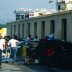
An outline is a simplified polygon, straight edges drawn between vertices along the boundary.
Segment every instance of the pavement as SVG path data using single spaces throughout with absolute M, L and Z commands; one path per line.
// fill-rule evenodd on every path
M 2 69 L 0 69 L 0 72 L 48 72 L 46 69 L 46 71 L 42 68 L 40 66 L 32 65 L 25 65 L 19 64 L 7 63 L 2 63 Z
M 43 66 L 41 65 L 42 66 L 38 65 L 24 65 L 20 64 L 6 63 L 2 63 L 2 69 L 0 69 L 0 72 L 72 72 L 72 68 L 68 69 L 65 68 L 65 69 L 56 68 L 52 67 L 54 68 L 50 67 Z
M 2 67 L 1 65 L 2 69 L 0 69 L 0 72 L 25 72 L 23 70 L 14 64 L 2 63 Z
M 0 69 L 0 72 L 50 72 L 48 70 L 44 69 L 45 68 L 40 66 L 34 65 L 25 65 L 19 64 L 7 63 L 2 63 L 2 69 Z

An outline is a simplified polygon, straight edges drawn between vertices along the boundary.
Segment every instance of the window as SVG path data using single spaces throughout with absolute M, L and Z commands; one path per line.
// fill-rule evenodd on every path
M 18 24 L 18 37 L 20 37 L 20 24 Z
M 58 10 L 62 9 L 61 8 L 59 4 L 58 6 Z
M 24 24 L 22 24 L 22 36 L 24 39 Z
M 20 20 L 20 15 L 16 15 L 16 20 Z
M 62 40 L 66 40 L 67 32 L 67 19 L 62 19 L 61 29 L 62 27 L 61 32 L 61 38 Z
M 28 36 L 30 33 L 30 23 L 28 23 Z
M 37 22 L 34 22 L 34 35 L 37 35 Z
M 29 18 L 29 14 L 27 14 L 26 13 L 25 18 Z
M 11 37 L 12 35 L 12 24 L 11 26 Z
M 51 34 L 54 34 L 55 30 L 55 21 L 53 20 L 51 20 L 51 24 L 50 31 Z
M 14 25 L 14 35 L 16 32 L 16 25 Z
M 44 38 L 45 36 L 45 21 L 42 21 L 41 28 L 41 38 Z
M 24 19 L 24 15 L 21 15 L 21 19 Z

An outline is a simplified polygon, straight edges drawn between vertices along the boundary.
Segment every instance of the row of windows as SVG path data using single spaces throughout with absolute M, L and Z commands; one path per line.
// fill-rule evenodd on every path
M 25 15 L 16 15 L 16 20 L 21 20 L 22 19 L 29 18 L 29 14 Z
M 66 40 L 66 36 L 67 26 L 66 28 L 67 20 L 66 19 L 62 19 L 61 23 L 62 21 L 61 26 L 61 35 L 62 39 Z M 51 20 L 50 23 L 50 34 L 54 34 L 55 32 L 55 20 Z M 45 36 L 45 21 L 42 21 L 41 24 L 41 38 L 44 38 Z M 25 24 L 22 24 L 22 29 L 19 28 L 21 28 L 19 23 L 18 25 L 18 37 L 20 37 L 20 33 L 21 31 L 19 30 L 22 30 L 22 38 L 24 38 L 24 36 Z M 28 23 L 27 26 L 27 35 L 29 35 L 30 34 L 31 24 L 32 23 Z M 37 35 L 37 22 L 34 22 L 34 35 Z M 17 31 L 16 26 L 16 25 L 14 25 L 14 33 L 16 33 L 16 29 Z M 12 32 L 12 25 L 11 27 L 11 32 Z M 12 33 L 11 33 L 11 34 L 12 34 Z

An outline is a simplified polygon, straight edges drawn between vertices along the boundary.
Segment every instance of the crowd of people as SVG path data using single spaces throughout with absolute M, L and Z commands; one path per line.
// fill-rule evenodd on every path
M 8 39 L 8 37 L 4 37 L 3 39 L 0 33 L 0 67 L 1 69 L 2 57 L 2 53 L 4 50 L 7 56 L 8 54 L 8 52 L 9 48 L 10 48 L 13 60 L 14 64 L 16 61 L 16 56 L 17 50 L 17 46 L 20 42 L 17 37 L 17 36 L 13 34 L 12 36 L 13 37 Z M 38 36 L 35 36 L 33 39 L 31 35 L 27 35 L 29 36 L 25 38 L 25 43 L 26 45 L 29 41 L 33 40 L 34 41 L 39 41 Z
M 25 38 L 25 44 L 27 44 L 31 41 L 39 41 L 39 40 L 38 36 L 31 37 L 33 36 L 29 35 Z
M 17 49 L 16 51 L 17 44 L 19 43 L 19 41 L 15 39 L 15 35 L 12 35 L 12 37 L 8 42 L 6 37 L 4 38 L 2 38 L 1 34 L 0 36 L 0 67 L 1 69 L 2 57 L 2 53 L 5 49 L 5 51 L 7 55 L 7 50 L 9 46 L 11 48 L 11 52 L 13 56 L 13 62 L 17 61 L 16 60 L 16 53 Z

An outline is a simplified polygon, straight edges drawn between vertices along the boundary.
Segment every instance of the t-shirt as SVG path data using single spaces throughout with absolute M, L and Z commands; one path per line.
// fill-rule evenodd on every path
M 15 39 L 11 39 L 10 41 L 9 39 L 8 45 L 10 45 L 12 47 L 16 47 L 18 45 L 16 44 L 20 42 L 19 41 Z
M 4 39 L 0 39 L 0 49 L 3 50 L 5 42 L 5 40 Z

